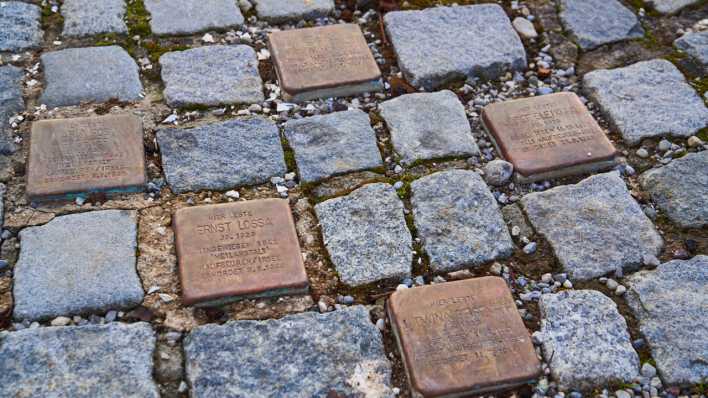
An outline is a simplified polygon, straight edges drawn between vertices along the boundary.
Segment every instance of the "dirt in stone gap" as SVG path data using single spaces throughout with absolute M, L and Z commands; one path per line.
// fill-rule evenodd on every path
M 221 192 L 201 192 L 174 196 L 167 187 L 150 194 L 135 194 L 109 198 L 98 195 L 89 197 L 85 204 L 68 203 L 30 204 L 24 196 L 24 179 L 31 121 L 131 112 L 142 118 L 145 133 L 144 141 L 149 179 L 154 182 L 164 179 L 155 133 L 159 128 L 174 127 L 161 122 L 174 112 L 164 103 L 159 75 L 159 55 L 204 45 L 203 34 L 165 38 L 151 35 L 141 0 L 130 0 L 128 9 L 129 36 L 103 35 L 91 38 L 65 40 L 59 36 L 62 21 L 60 15 L 51 12 L 51 6 L 61 4 L 52 0 L 44 6 L 45 51 L 74 47 L 115 44 L 124 47 L 138 62 L 145 91 L 145 99 L 136 103 L 85 104 L 53 110 L 41 109 L 38 99 L 44 85 L 38 52 L 23 53 L 17 60 L 3 55 L 2 60 L 24 68 L 26 72 L 23 86 L 27 109 L 14 132 L 21 149 L 10 158 L 0 172 L 0 180 L 7 185 L 4 222 L 11 236 L 2 242 L 1 257 L 10 263 L 9 271 L 0 272 L 0 330 L 12 330 L 12 270 L 19 251 L 18 232 L 24 228 L 44 224 L 63 214 L 108 209 L 133 209 L 139 212 L 137 267 L 146 295 L 141 307 L 119 314 L 121 322 L 150 321 L 159 333 L 156 355 L 156 376 L 164 396 L 185 396 L 177 390 L 183 377 L 183 360 L 179 342 L 186 332 L 201 324 L 243 319 L 279 318 L 288 314 L 317 310 L 319 301 L 333 307 L 339 295 L 352 295 L 356 303 L 372 306 L 372 322 L 384 318 L 383 306 L 387 297 L 396 287 L 398 281 L 385 281 L 353 289 L 341 284 L 325 250 L 313 206 L 326 199 L 343 195 L 369 182 L 405 182 L 399 194 L 410 213 L 410 182 L 424 175 L 451 168 L 481 169 L 487 160 L 445 159 L 414 164 L 399 175 L 393 173 L 396 157 L 391 147 L 388 129 L 373 106 L 364 109 L 369 112 L 386 165 L 382 169 L 336 177 L 316 185 L 300 184 L 288 192 L 304 261 L 310 282 L 310 295 L 246 301 L 212 309 L 195 309 L 181 304 L 171 215 L 182 207 L 235 201 Z M 672 16 L 662 17 L 649 12 L 641 19 L 647 33 L 644 39 L 608 45 L 584 54 L 568 39 L 558 19 L 554 3 L 546 0 L 521 0 L 519 9 L 512 9 L 510 0 L 500 2 L 511 17 L 524 16 L 527 11 L 536 16 L 535 25 L 543 38 L 524 42 L 530 64 L 545 45 L 549 43 L 558 68 L 575 65 L 579 76 L 592 69 L 621 66 L 657 56 L 667 56 L 690 76 L 671 46 L 678 29 L 685 29 L 708 15 L 706 1 Z M 510 281 L 520 277 L 538 281 L 543 273 L 562 273 L 550 246 L 541 236 L 533 235 L 529 239 L 538 243 L 537 251 L 529 256 L 520 249 L 525 244 L 519 240 L 513 256 L 498 263 L 509 268 Z M 381 69 L 390 88 L 384 99 L 415 91 L 401 76 L 378 14 L 370 10 L 370 18 L 362 23 L 367 40 L 384 60 Z M 654 222 L 667 243 L 660 261 L 708 253 L 708 230 L 678 230 L 660 213 Z M 249 106 L 225 106 L 174 110 L 181 128 L 237 117 Z M 442 275 L 447 281 L 494 274 L 492 264 L 452 274 L 435 275 L 430 271 L 428 258 L 416 239 L 413 271 L 428 283 Z M 637 158 L 634 148 L 626 147 L 591 102 L 589 107 L 625 159 L 638 173 L 653 166 L 657 160 Z M 404 369 L 387 320 L 383 333 L 386 352 L 393 366 L 393 384 L 401 390 L 401 396 L 410 397 Z M 632 339 L 641 338 L 636 322 L 623 299 L 614 296 L 602 283 L 592 281 L 576 284 L 575 288 L 597 289 L 613 298 L 627 321 Z M 465 89 L 463 81 L 448 85 L 465 103 L 493 90 L 504 92 L 501 82 L 490 82 L 486 88 Z M 375 0 L 336 0 L 342 21 L 357 21 L 363 16 L 356 4 L 375 5 Z M 239 201 L 279 197 L 274 185 L 264 184 L 254 187 L 239 188 Z M 467 105 L 474 136 L 483 148 L 491 146 L 479 122 L 476 110 Z M 538 330 L 540 317 L 537 303 L 525 303 L 520 309 L 528 313 L 525 322 L 530 332 Z M 642 206 L 651 206 L 648 195 L 640 189 L 635 175 L 626 178 L 632 194 Z M 443 0 L 410 0 L 406 2 L 387 1 L 408 9 L 451 3 Z M 261 60 L 259 68 L 266 87 L 277 82 L 271 61 Z M 239 43 L 242 39 L 235 32 L 210 31 L 216 43 Z M 509 197 L 522 197 L 531 187 L 516 185 L 495 189 Z M 331 111 L 344 110 L 351 105 L 351 98 L 331 102 L 315 101 L 316 106 L 328 105 Z M 263 29 L 251 32 L 251 45 L 258 51 L 266 48 Z M 498 396 L 531 396 L 533 387 L 524 386 Z M 577 176 L 552 181 L 552 186 L 577 183 L 586 176 Z M 283 139 L 289 171 L 297 171 L 287 142 Z M 524 89 L 506 93 L 508 98 L 528 96 Z M 644 4 L 639 0 L 627 0 L 626 4 L 636 10 Z M 652 154 L 658 140 L 648 140 L 643 144 Z M 526 77 L 544 73 L 533 64 Z M 574 91 L 580 87 L 580 77 L 570 77 Z M 649 351 L 639 350 L 642 361 L 651 360 Z M 510 286 L 517 300 L 521 289 L 513 282 Z M 407 216 L 412 235 L 417 238 L 412 219 Z M 484 1 L 455 1 L 459 4 L 480 3 Z

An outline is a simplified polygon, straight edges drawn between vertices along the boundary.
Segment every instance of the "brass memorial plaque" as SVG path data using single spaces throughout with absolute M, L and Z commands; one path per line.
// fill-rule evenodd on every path
M 514 165 L 520 182 L 528 182 L 590 172 L 612 167 L 615 163 L 616 150 L 603 131 L 576 94 L 569 92 L 564 92 L 491 104 L 485 107 L 482 112 L 482 123 L 493 139 L 499 152 Z
M 184 208 L 177 211 L 173 219 L 180 276 L 183 292 L 184 305 L 217 305 L 246 298 L 265 297 L 307 293 L 308 282 L 288 201 L 280 199 L 265 199 L 242 202 Z
M 133 115 L 123 114 L 96 117 L 38 121 L 33 123 L 31 132 L 26 189 L 28 198 L 33 201 L 70 199 L 78 195 L 98 192 L 119 193 L 143 191 L 146 181 L 146 176 L 142 126 L 141 120 Z
M 509 289 L 502 278 L 494 277 L 478 278 L 418 287 L 394 292 L 387 303 L 387 309 L 414 395 L 426 397 L 442 397 L 478 394 L 514 387 L 536 378 L 540 373 L 541 368 L 528 333 L 521 319 Z
M 319 98 L 354 95 L 365 92 L 382 90 L 381 73 L 359 26 L 355 24 L 339 24 L 327 26 L 280 31 L 269 34 L 269 46 L 273 61 L 285 100 L 300 101 Z

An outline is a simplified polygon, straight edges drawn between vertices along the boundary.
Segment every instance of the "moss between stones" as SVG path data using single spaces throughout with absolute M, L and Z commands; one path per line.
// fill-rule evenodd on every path
M 294 151 L 290 145 L 288 140 L 283 133 L 281 136 L 281 145 L 283 149 L 284 153 L 284 158 L 285 162 L 288 172 L 297 172 L 297 165 Z M 308 187 L 302 187 L 303 184 L 308 184 L 303 182 L 301 185 L 301 189 L 309 191 Z M 309 188 L 313 188 L 310 185 Z
M 62 5 L 62 1 L 58 1 L 55 3 L 46 2 L 41 9 L 41 23 L 42 29 L 46 31 L 50 29 L 55 26 L 61 31 L 63 27 L 64 19 L 60 12 L 52 13 L 52 6 L 56 6 L 60 8 Z
M 643 27 L 645 32 L 644 36 L 640 41 L 644 47 L 650 50 L 659 50 L 664 47 L 653 33 L 647 26 L 643 24 Z
M 150 16 L 146 9 L 142 0 L 132 0 L 127 4 L 126 17 L 126 23 L 128 27 L 129 34 L 131 38 L 136 35 L 144 38 L 152 35 L 151 29 L 149 24 Z
M 157 63 L 162 55 L 168 52 L 183 51 L 188 50 L 190 47 L 183 45 L 171 45 L 165 46 L 161 45 L 158 40 L 148 40 L 143 42 L 143 46 L 147 52 L 149 60 L 153 63 Z
M 708 127 L 707 127 L 700 130 L 696 133 L 696 136 L 703 141 L 706 142 L 708 141 Z
M 690 80 L 689 82 L 702 97 L 707 91 L 708 93 L 708 77 L 702 77 L 704 78 L 694 79 Z

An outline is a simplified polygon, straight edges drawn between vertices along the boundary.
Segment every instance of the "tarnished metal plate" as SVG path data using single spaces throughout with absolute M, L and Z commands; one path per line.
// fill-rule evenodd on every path
M 146 176 L 142 126 L 141 120 L 134 115 L 125 114 L 95 117 L 37 121 L 33 123 L 31 135 L 27 176 L 27 197 L 33 201 L 64 199 L 69 199 L 76 195 L 100 192 L 115 193 L 142 191 L 146 183 Z
M 180 276 L 183 292 L 184 305 L 203 304 L 212 305 L 240 299 L 301 293 L 307 290 L 308 282 L 291 213 L 287 200 L 277 199 L 266 199 L 242 202 L 184 208 L 177 211 L 173 219 Z
M 424 397 L 443 397 L 482 393 L 501 390 L 522 384 L 537 377 L 540 372 L 540 364 L 527 331 L 521 319 L 511 294 L 503 279 L 496 277 L 484 277 L 400 290 L 392 294 L 387 304 L 388 313 L 401 351 L 412 390 Z

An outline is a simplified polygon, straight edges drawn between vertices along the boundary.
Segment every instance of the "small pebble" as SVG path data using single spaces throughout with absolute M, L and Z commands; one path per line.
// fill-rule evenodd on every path
M 530 242 L 524 246 L 523 251 L 524 253 L 529 255 L 534 253 L 537 249 L 537 243 L 535 242 Z
M 648 158 L 649 156 L 649 152 L 644 148 L 640 148 L 636 151 L 636 155 L 641 158 Z
M 702 140 L 695 136 L 692 136 L 688 138 L 687 143 L 688 147 L 693 148 L 697 147 L 703 144 Z
M 65 326 L 71 323 L 71 318 L 61 316 L 56 318 L 51 321 L 51 326 Z
M 380 331 L 384 331 L 385 329 L 385 322 L 383 318 L 377 319 L 376 326 Z
M 492 265 L 490 268 L 490 272 L 495 275 L 501 275 L 502 271 L 502 265 L 496 262 L 492 264 Z
M 643 261 L 643 265 L 648 268 L 653 269 L 659 266 L 660 265 L 660 261 L 659 260 L 656 256 L 652 255 L 644 255 L 642 261 Z
M 108 322 L 112 322 L 116 320 L 117 316 L 117 311 L 113 310 L 109 311 L 108 311 L 105 316 L 105 321 Z
M 318 302 L 318 308 L 321 314 L 322 313 L 328 312 L 329 307 L 328 307 L 327 303 L 321 300 L 319 301 Z
M 652 378 L 656 376 L 657 372 L 656 368 L 649 363 L 647 362 L 642 365 L 641 370 L 641 375 L 646 378 Z

